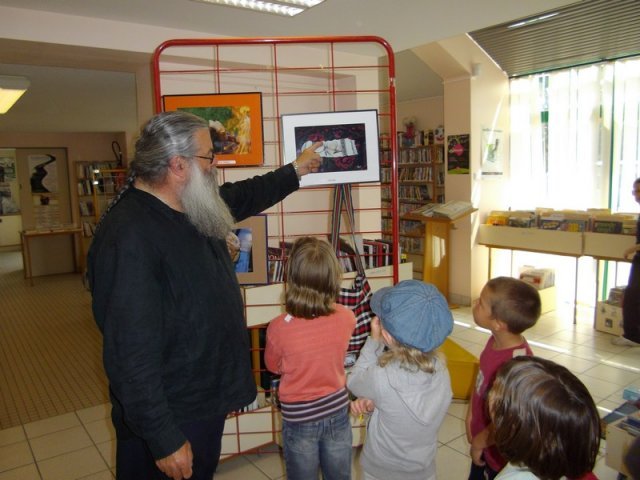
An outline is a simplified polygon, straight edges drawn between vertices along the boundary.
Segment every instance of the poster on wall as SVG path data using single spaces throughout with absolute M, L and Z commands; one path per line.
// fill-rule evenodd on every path
M 37 194 L 58 193 L 58 185 L 56 157 L 50 154 L 41 155 L 41 154 L 27 156 L 30 175 L 30 186 L 32 194 Z
M 15 149 L 0 149 L 0 215 L 20 214 L 19 190 L 19 186 L 17 178 L 16 159 L 16 153 Z
M 481 146 L 482 157 L 481 161 L 482 171 L 482 176 L 488 178 L 503 175 L 503 152 L 502 131 L 485 128 L 482 131 Z
M 447 136 L 447 172 L 450 174 L 470 174 L 469 159 L 469 134 L 463 134 L 461 135 L 451 135 Z

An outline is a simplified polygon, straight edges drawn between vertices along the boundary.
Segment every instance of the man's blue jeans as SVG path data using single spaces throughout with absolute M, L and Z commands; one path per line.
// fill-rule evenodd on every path
M 324 480 L 349 480 L 351 476 L 352 434 L 349 418 L 348 407 L 344 410 L 329 417 L 316 421 L 298 423 L 283 421 L 283 446 L 287 476 L 288 480 L 308 480 L 318 478 L 318 469 L 321 469 Z

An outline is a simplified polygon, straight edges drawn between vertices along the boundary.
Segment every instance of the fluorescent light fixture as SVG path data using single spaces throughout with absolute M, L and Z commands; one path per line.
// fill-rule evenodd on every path
M 554 17 L 560 13 L 558 12 L 552 12 L 554 13 L 545 14 L 514 23 L 507 26 L 508 29 L 518 28 L 526 26 L 544 21 Z
M 253 10 L 258 12 L 274 14 L 285 16 L 294 16 L 324 1 L 325 0 L 277 0 L 273 1 L 253 0 L 193 0 L 193 1 L 247 9 Z
M 0 114 L 5 114 L 22 95 L 23 95 L 30 85 L 30 81 L 25 77 L 0 75 Z

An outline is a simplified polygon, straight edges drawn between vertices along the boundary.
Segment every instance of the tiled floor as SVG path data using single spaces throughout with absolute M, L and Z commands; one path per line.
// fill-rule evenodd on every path
M 0 480 L 65 480 L 80 479 L 105 480 L 113 478 L 114 456 L 114 434 L 108 418 L 108 405 L 100 405 L 6 429 L 0 431 Z M 615 347 L 610 344 L 611 336 L 592 330 L 592 309 L 585 309 L 580 314 L 577 325 L 572 324 L 572 308 L 566 308 L 543 316 L 535 327 L 527 332 L 527 336 L 536 354 L 563 364 L 579 376 L 591 392 L 603 415 L 620 404 L 624 387 L 628 385 L 640 385 L 640 348 Z M 438 478 L 445 480 L 466 479 L 470 462 L 464 432 L 465 403 L 453 403 L 438 434 L 440 445 L 437 457 Z M 276 447 L 264 453 L 235 457 L 221 464 L 215 479 L 267 480 L 284 478 L 284 467 Z M 469 308 L 454 309 L 456 324 L 451 338 L 478 356 L 487 339 L 487 332 L 474 327 Z M 615 480 L 616 473 L 605 465 L 602 455 L 596 467 L 596 474 L 603 480 Z M 357 462 L 359 449 L 354 449 L 353 479 L 361 479 L 361 474 Z M 605 441 L 600 449 L 604 453 Z

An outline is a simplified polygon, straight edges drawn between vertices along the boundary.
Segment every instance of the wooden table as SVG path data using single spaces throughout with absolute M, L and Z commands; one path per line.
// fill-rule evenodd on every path
M 577 320 L 578 262 L 580 257 L 589 256 L 596 260 L 596 306 L 600 296 L 600 261 L 606 260 L 619 262 L 628 261 L 621 256 L 625 249 L 635 244 L 635 237 L 631 235 L 613 234 L 606 234 L 591 232 L 570 232 L 555 230 L 545 230 L 533 228 L 522 228 L 503 226 L 480 225 L 478 236 L 478 244 L 483 245 L 489 248 L 488 263 L 488 278 L 492 278 L 491 269 L 492 255 L 492 249 L 504 249 L 567 256 L 575 258 L 574 294 L 574 325 Z
M 78 271 L 76 248 L 76 244 L 81 245 L 81 239 L 82 229 L 74 226 L 72 227 L 46 229 L 24 230 L 20 232 L 24 270 L 24 278 L 29 280 L 33 287 L 32 258 L 30 247 L 30 241 L 35 238 L 42 237 L 46 237 L 64 235 L 70 235 L 74 237 L 73 248 L 73 259 L 75 271 Z

